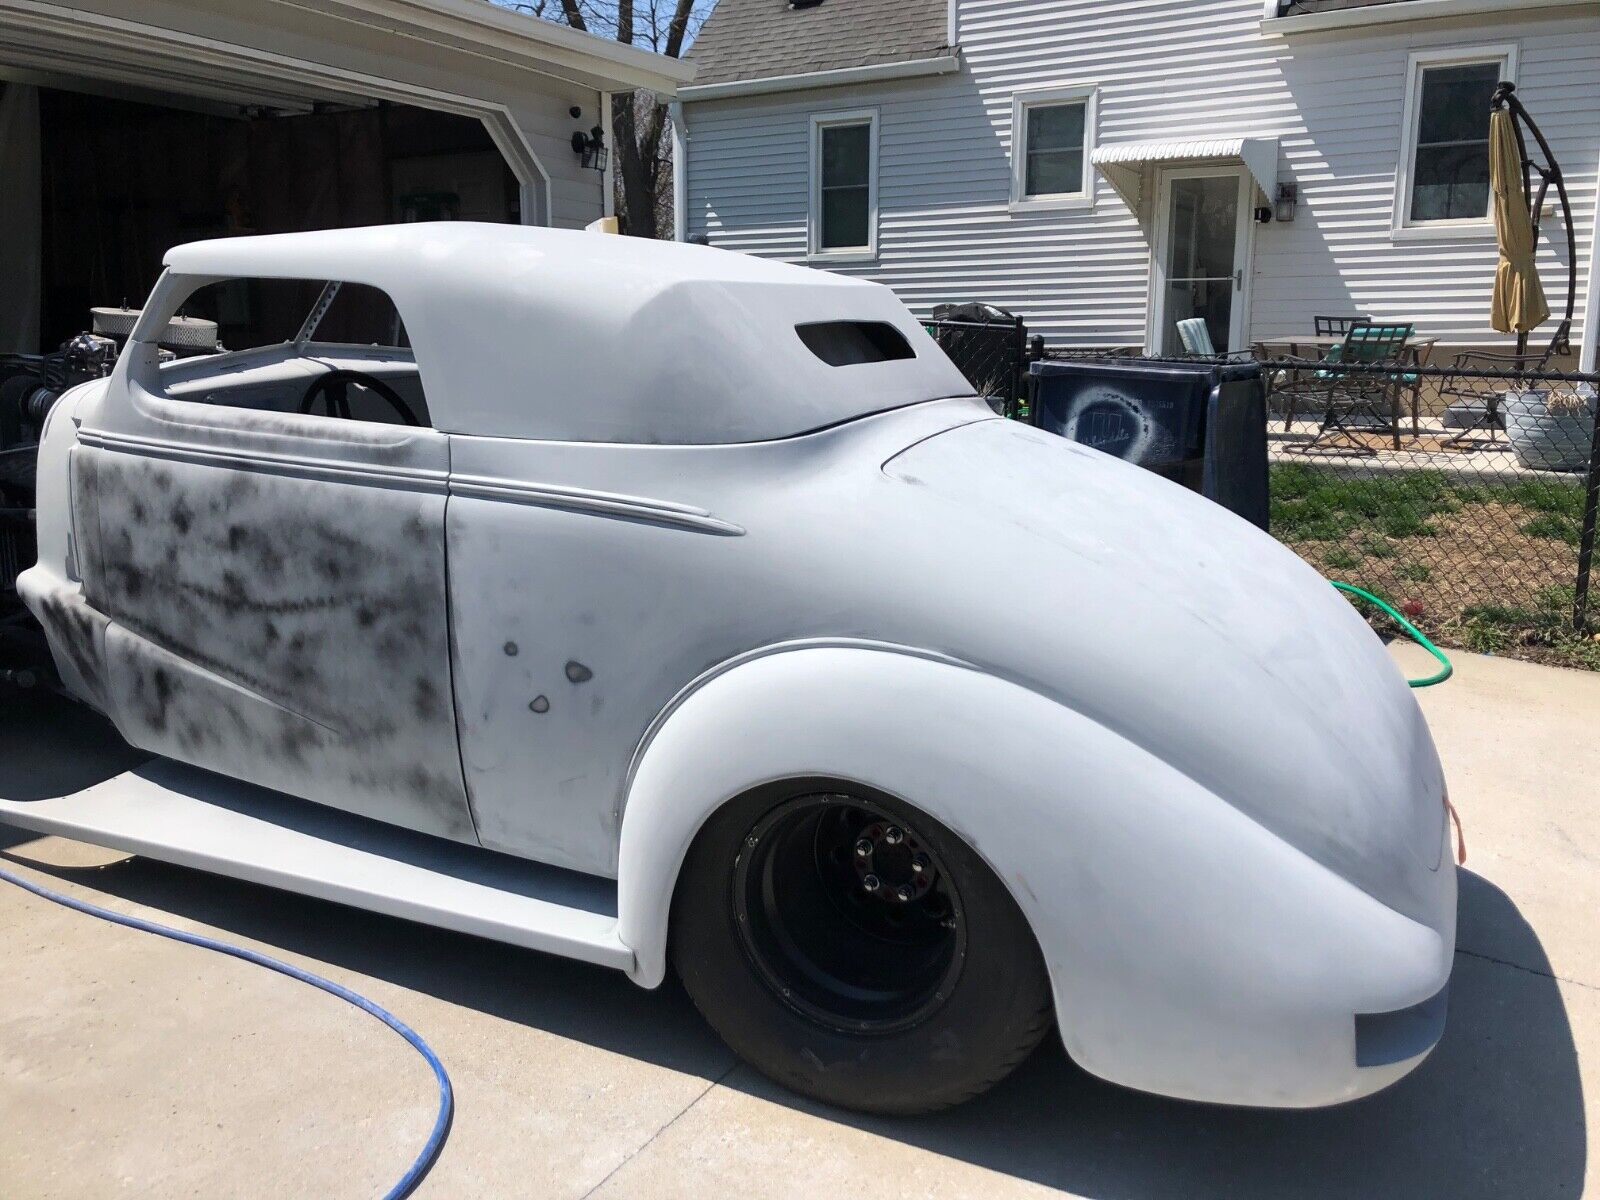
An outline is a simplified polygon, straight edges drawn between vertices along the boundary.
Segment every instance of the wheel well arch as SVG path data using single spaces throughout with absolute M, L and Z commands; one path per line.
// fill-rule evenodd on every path
M 653 729 L 632 770 L 622 807 L 618 867 L 619 936 L 634 951 L 633 979 L 644 986 L 657 986 L 665 976 L 672 906 L 689 850 L 715 814 L 750 797 L 803 784 L 873 792 L 936 820 L 981 858 L 1017 903 L 1042 953 L 1047 943 L 1038 926 L 1039 907 L 1026 882 L 1032 865 L 1019 863 L 982 834 L 974 812 L 963 812 L 948 789 L 918 786 L 928 778 L 924 750 L 931 741 L 974 761 L 982 757 L 991 720 L 975 719 L 964 692 L 982 681 L 989 687 L 1015 687 L 956 660 L 880 647 L 829 645 L 758 655 L 720 672 L 678 700 Z M 929 706 L 943 710 L 946 724 L 938 735 L 922 724 Z M 916 697 L 924 712 L 896 711 L 894 700 Z

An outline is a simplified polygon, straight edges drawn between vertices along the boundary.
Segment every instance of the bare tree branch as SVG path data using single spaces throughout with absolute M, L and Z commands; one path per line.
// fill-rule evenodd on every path
M 619 215 L 625 233 L 646 237 L 669 236 L 672 224 L 671 198 L 671 149 L 666 106 L 650 93 L 636 92 L 615 97 L 611 136 L 619 194 Z M 679 59 L 713 6 L 713 0 L 559 0 L 559 13 L 549 0 L 495 0 L 506 6 L 583 31 Z
M 588 32 L 588 27 L 577 0 L 561 0 L 562 9 L 568 24 L 579 31 Z

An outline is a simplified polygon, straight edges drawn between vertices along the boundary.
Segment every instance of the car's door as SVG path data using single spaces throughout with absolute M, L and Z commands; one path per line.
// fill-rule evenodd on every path
M 72 465 L 79 566 L 89 603 L 107 615 L 108 702 L 125 737 L 142 748 L 323 803 L 425 832 L 467 841 L 475 839 L 461 774 L 450 673 L 444 542 L 448 440 L 432 429 L 178 401 L 162 392 L 151 345 L 133 342 L 101 406 L 86 413 Z

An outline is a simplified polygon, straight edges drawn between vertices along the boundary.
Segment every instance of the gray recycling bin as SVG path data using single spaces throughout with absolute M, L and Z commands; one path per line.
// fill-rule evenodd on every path
M 1130 359 L 1035 361 L 1030 369 L 1035 388 L 1029 414 L 1033 425 L 1150 469 L 1200 493 L 1266 530 L 1269 525 L 1265 397 L 1259 364 Z

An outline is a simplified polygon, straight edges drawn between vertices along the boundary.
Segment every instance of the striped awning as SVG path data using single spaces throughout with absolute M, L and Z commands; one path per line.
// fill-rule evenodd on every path
M 1278 167 L 1278 139 L 1274 136 L 1238 136 L 1223 138 L 1099 145 L 1091 152 L 1091 160 L 1132 209 L 1138 210 L 1144 168 L 1150 164 L 1171 165 L 1219 163 L 1242 163 L 1249 171 L 1263 195 L 1270 202 L 1274 194 Z

